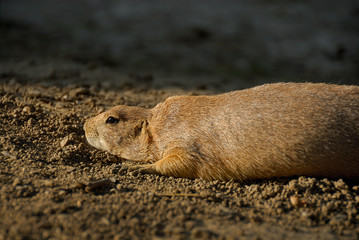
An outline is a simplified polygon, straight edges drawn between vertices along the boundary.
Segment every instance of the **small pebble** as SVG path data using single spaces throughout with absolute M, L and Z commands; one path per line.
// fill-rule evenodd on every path
M 12 160 L 16 160 L 17 157 L 9 152 L 7 151 L 3 151 L 0 153 L 6 157 L 10 158 Z
M 101 188 L 105 187 L 111 184 L 112 183 L 114 183 L 111 180 L 107 179 L 102 179 L 100 180 L 99 180 L 88 183 L 86 187 L 85 186 L 85 191 L 88 192 L 94 191 Z
M 89 94 L 89 90 L 86 88 L 81 87 L 74 89 L 69 92 L 69 97 L 71 98 L 75 98 L 79 96 L 80 95 L 85 95 Z
M 14 186 L 14 187 L 22 184 L 22 182 L 19 178 L 15 178 L 12 185 Z
M 110 225 L 111 223 L 109 219 L 105 217 L 102 217 L 99 222 L 100 222 L 100 224 L 106 225 Z
M 304 206 L 305 202 L 306 201 L 301 200 L 298 196 L 291 196 L 290 199 L 291 204 L 295 207 L 300 207 Z
M 67 144 L 68 146 L 69 140 L 69 136 L 67 136 L 62 140 L 61 140 L 60 144 L 61 148 L 64 148 Z
M 82 207 L 83 203 L 83 201 L 81 200 L 77 200 L 76 205 L 78 207 Z
M 70 173 L 75 171 L 76 169 L 76 167 L 68 166 L 67 168 L 67 172 Z
M 34 112 L 35 108 L 33 105 L 29 105 L 25 106 L 22 110 L 22 112 L 27 113 Z
M 116 163 L 120 162 L 120 161 L 117 157 L 110 155 L 112 156 L 108 156 L 108 158 L 107 158 L 109 162 Z
M 53 187 L 54 185 L 54 181 L 50 180 L 45 180 L 44 183 L 45 186 L 48 187 Z
M 65 196 L 67 192 L 64 190 L 60 190 L 58 193 L 59 196 Z
M 35 120 L 32 118 L 30 118 L 27 122 L 27 126 L 34 126 L 36 124 L 36 120 Z

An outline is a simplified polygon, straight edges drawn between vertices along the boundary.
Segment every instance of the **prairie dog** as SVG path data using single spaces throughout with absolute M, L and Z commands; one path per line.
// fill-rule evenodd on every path
M 93 146 L 129 160 L 137 161 L 146 164 L 130 166 L 128 170 L 177 177 L 192 178 L 201 178 L 207 180 L 245 180 L 302 175 L 317 177 L 348 178 L 359 179 L 359 87 L 328 84 L 300 83 L 279 83 L 264 85 L 248 89 L 210 96 L 178 96 L 170 97 L 152 109 L 148 109 L 132 106 L 117 106 L 86 121 L 84 127 L 87 140 Z

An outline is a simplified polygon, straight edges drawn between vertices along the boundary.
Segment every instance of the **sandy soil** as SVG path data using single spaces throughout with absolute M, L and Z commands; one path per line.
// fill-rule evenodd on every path
M 167 96 L 183 92 L 179 90 L 148 90 L 136 88 L 130 88 L 126 90 L 107 90 L 95 85 L 47 86 L 43 84 L 23 84 L 19 79 L 3 76 L 2 80 L 7 82 L 0 85 L 0 112 L 1 116 L 0 141 L 1 148 L 0 159 L 0 239 L 145 239 L 215 239 L 304 239 L 357 239 L 359 232 L 358 226 L 359 186 L 340 180 L 333 180 L 302 177 L 287 179 L 277 179 L 247 183 L 179 179 L 148 175 L 133 176 L 125 172 L 120 172 L 121 162 L 114 157 L 94 149 L 86 143 L 82 127 L 85 119 L 110 106 L 118 104 L 140 105 L 150 107 Z
M 122 163 L 114 157 L 98 151 L 87 145 L 82 127 L 85 119 L 110 106 L 118 104 L 140 105 L 150 107 L 170 94 L 181 93 L 176 91 L 133 89 L 118 91 L 105 90 L 98 86 L 73 86 L 61 87 L 55 85 L 47 86 L 40 84 L 27 85 L 14 78 L 2 78 L 8 82 L 0 85 L 1 103 L 1 150 L 0 175 L 1 181 L 0 236 L 4 239 L 30 239 L 51 238 L 71 239 L 74 237 L 87 239 L 172 238 L 177 239 L 194 238 L 198 239 L 219 238 L 277 239 L 284 238 L 357 239 L 359 232 L 358 225 L 359 189 L 358 185 L 349 185 L 342 180 L 332 180 L 301 177 L 290 179 L 279 179 L 243 184 L 234 181 L 226 182 L 179 179 L 147 175 L 132 176 L 124 172 L 119 172 Z M 291 202 L 292 195 L 299 197 Z M 96 184 L 96 180 L 107 180 L 101 182 Z
M 226 78 L 196 78 L 196 82 L 180 75 L 171 75 L 173 82 L 164 86 L 162 76 L 120 71 L 109 62 L 99 59 L 74 58 L 74 54 L 66 55 L 77 47 L 69 45 L 57 45 L 57 40 L 48 36 L 38 35 L 26 27 L 7 22 L 1 22 L 0 30 L 7 38 L 0 38 L 0 233 L 0 239 L 359 239 L 359 184 L 339 179 L 323 179 L 303 177 L 284 179 L 274 179 L 248 183 L 192 180 L 149 175 L 134 175 L 119 171 L 123 163 L 116 158 L 93 148 L 87 144 L 84 137 L 83 124 L 86 119 L 117 104 L 124 104 L 151 107 L 171 95 L 211 93 L 266 82 L 270 80 L 251 76 L 251 82 L 236 82 Z

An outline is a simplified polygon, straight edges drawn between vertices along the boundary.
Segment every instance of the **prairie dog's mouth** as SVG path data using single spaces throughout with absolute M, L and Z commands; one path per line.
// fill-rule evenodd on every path
M 107 151 L 108 149 L 105 147 L 106 145 L 102 139 L 98 137 L 88 136 L 86 133 L 86 138 L 89 144 L 94 147 L 101 150 Z
M 106 151 L 107 150 L 106 145 L 102 139 L 103 138 L 100 138 L 99 134 L 96 128 L 93 127 L 96 122 L 95 123 L 96 118 L 90 118 L 85 122 L 84 127 L 85 135 L 88 143 L 92 146 L 98 149 Z

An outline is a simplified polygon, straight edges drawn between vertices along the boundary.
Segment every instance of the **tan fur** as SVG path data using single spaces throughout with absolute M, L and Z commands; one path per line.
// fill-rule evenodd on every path
M 129 170 L 178 177 L 227 180 L 232 179 L 245 180 L 300 175 L 341 178 L 359 178 L 359 86 L 344 86 L 325 84 L 297 83 L 279 83 L 259 86 L 249 89 L 211 96 L 177 96 L 169 98 L 152 109 L 124 106 L 117 106 L 87 121 L 84 127 L 88 141 L 93 146 L 127 159 L 148 164 L 131 166 Z M 109 116 L 120 118 L 119 122 L 115 124 L 104 123 Z

